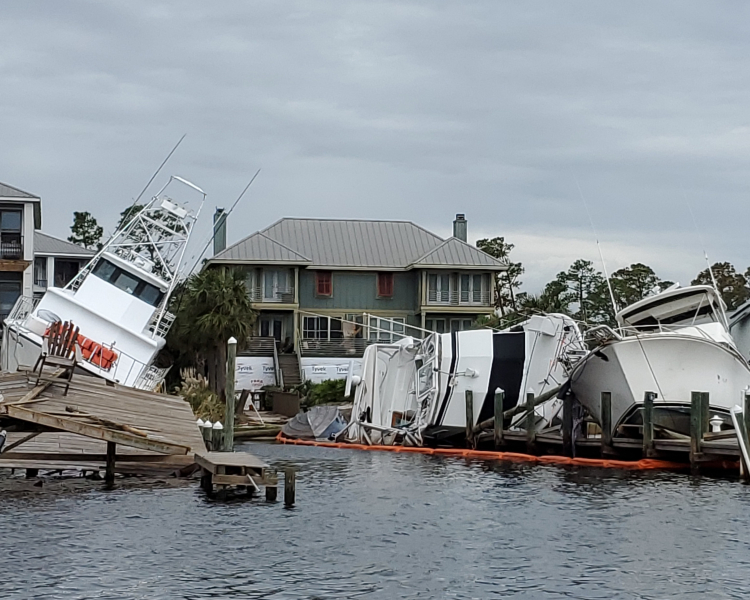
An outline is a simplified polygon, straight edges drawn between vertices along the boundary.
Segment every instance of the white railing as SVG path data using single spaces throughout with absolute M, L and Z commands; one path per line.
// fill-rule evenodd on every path
M 40 299 L 27 296 L 19 296 L 7 318 L 7 320 L 18 321 L 24 321 L 35 308 Z
M 144 370 L 136 381 L 133 388 L 148 391 L 154 391 L 164 380 L 171 367 L 161 368 L 151 365 L 146 369 Z
M 489 291 L 471 290 L 455 291 L 429 289 L 428 292 L 428 304 L 435 304 L 460 305 L 481 305 L 488 306 L 491 302 L 491 295 Z
M 147 328 L 149 332 L 154 333 L 158 337 L 165 339 L 175 319 L 175 315 L 166 311 L 161 315 L 161 319 L 159 319 L 160 309 L 155 310 L 151 320 Z
M 294 303 L 295 295 L 294 288 L 290 287 L 285 289 L 279 289 L 264 293 L 262 287 L 258 286 L 249 289 L 249 294 L 251 302 L 266 303 L 279 303 L 290 304 Z

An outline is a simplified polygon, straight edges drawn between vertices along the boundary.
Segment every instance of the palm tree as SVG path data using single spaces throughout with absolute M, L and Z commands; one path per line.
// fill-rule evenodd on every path
M 229 337 L 235 337 L 240 345 L 249 337 L 257 314 L 252 308 L 245 282 L 245 273 L 239 269 L 218 267 L 205 269 L 200 273 L 192 275 L 183 283 L 181 292 L 174 295 L 173 308 L 176 318 L 167 341 L 171 350 L 177 354 L 190 356 L 193 361 L 204 359 L 207 366 L 209 385 L 216 394 L 223 398 L 226 382 L 226 344 Z

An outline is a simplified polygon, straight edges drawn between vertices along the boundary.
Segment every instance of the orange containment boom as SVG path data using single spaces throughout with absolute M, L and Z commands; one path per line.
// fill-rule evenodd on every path
M 681 470 L 690 467 L 684 463 L 654 459 L 643 459 L 635 461 L 589 458 L 572 458 L 563 456 L 549 455 L 538 456 L 512 452 L 488 451 L 465 449 L 369 445 L 346 443 L 313 441 L 288 438 L 279 433 L 275 439 L 279 442 L 288 444 L 359 450 L 384 451 L 470 458 L 474 459 L 532 463 L 636 470 Z M 737 463 L 732 463 L 735 468 Z

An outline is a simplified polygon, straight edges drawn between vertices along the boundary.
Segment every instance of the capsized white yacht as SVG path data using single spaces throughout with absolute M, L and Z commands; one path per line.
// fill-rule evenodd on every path
M 682 288 L 676 286 L 635 303 L 616 314 L 618 331 L 602 325 L 589 331 L 600 344 L 585 359 L 579 362 L 569 379 L 570 390 L 597 422 L 601 423 L 600 406 L 601 392 L 610 392 L 613 433 L 623 424 L 638 425 L 642 423 L 641 409 L 646 391 L 655 393 L 654 423 L 657 427 L 688 435 L 691 391 L 709 392 L 711 415 L 721 415 L 727 427 L 731 426 L 729 411 L 736 404 L 742 404 L 743 390 L 750 385 L 750 368 L 737 349 L 728 331 L 724 303 L 716 291 L 710 286 L 699 285 Z
M 84 361 L 78 366 L 93 374 L 123 385 L 143 389 L 153 389 L 163 380 L 167 370 L 153 365 L 157 353 L 165 346 L 165 337 L 175 317 L 167 311 L 169 299 L 175 287 L 191 233 L 207 195 L 198 187 L 183 178 L 172 176 L 167 183 L 148 203 L 113 235 L 96 255 L 65 288 L 50 287 L 38 302 L 28 297 L 20 297 L 4 324 L 1 357 L 3 371 L 33 367 L 40 353 L 44 334 L 54 321 L 69 321 L 79 328 L 78 340 Z M 195 212 L 167 196 L 167 188 L 176 184 L 186 186 L 200 197 Z
M 499 388 L 505 392 L 504 411 L 513 408 L 530 392 L 538 396 L 559 386 L 565 381 L 574 364 L 586 354 L 584 342 L 576 323 L 565 315 L 551 314 L 535 316 L 517 326 L 503 331 L 483 329 L 442 334 L 432 333 L 422 340 L 406 338 L 392 344 L 374 344 L 366 348 L 362 363 L 362 374 L 357 385 L 350 422 L 342 436 L 349 441 L 370 444 L 398 444 L 417 446 L 438 442 L 464 433 L 466 424 L 466 390 L 472 390 L 474 408 L 473 425 L 494 416 L 494 392 Z M 561 401 L 553 399 L 535 408 L 540 428 L 550 423 L 561 408 Z

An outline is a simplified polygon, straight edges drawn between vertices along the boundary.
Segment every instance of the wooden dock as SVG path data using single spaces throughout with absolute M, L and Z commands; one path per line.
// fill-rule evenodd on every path
M 179 397 L 142 391 L 110 384 L 98 378 L 83 376 L 74 376 L 67 396 L 63 396 L 64 387 L 55 383 L 44 383 L 35 387 L 35 376 L 25 373 L 2 373 L 0 377 L 0 425 L 9 432 L 4 450 L 0 455 L 0 468 L 33 469 L 68 469 L 93 470 L 110 467 L 110 471 L 124 473 L 175 473 L 194 465 L 194 454 L 206 450 L 190 406 Z

